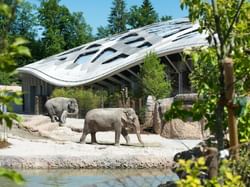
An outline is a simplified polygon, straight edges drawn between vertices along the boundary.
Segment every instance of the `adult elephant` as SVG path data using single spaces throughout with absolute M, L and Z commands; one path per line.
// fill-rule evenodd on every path
M 45 106 L 46 109 L 50 118 L 51 118 L 51 122 L 59 121 L 59 124 L 63 124 L 67 121 L 66 120 L 68 114 L 74 115 L 77 115 L 79 110 L 78 107 L 78 105 L 76 99 L 72 98 L 59 97 L 55 97 L 46 101 Z
M 97 143 L 96 138 L 96 132 L 101 131 L 107 131 L 114 130 L 115 132 L 115 145 L 119 145 L 120 143 L 120 134 L 122 134 L 125 139 L 127 144 L 130 142 L 127 130 L 126 128 L 132 127 L 136 130 L 136 134 L 138 139 L 141 144 L 143 144 L 140 134 L 140 126 L 138 118 L 133 108 L 104 108 L 102 109 L 95 109 L 91 110 L 86 114 L 84 127 L 81 139 L 80 138 L 80 143 L 85 143 L 86 136 L 90 133 L 91 135 L 91 143 Z

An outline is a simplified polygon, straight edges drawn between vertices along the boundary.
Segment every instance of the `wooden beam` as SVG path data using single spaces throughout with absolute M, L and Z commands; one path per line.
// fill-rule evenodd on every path
M 118 73 L 117 76 L 118 76 L 125 80 L 131 84 L 133 84 L 133 81 L 127 77 L 123 75 L 120 73 Z
M 140 78 L 136 73 L 129 69 L 127 69 L 128 72 L 138 79 L 140 79 Z
M 100 85 L 105 87 L 108 88 L 112 88 L 115 86 L 103 80 L 99 82 L 97 82 L 97 84 L 101 84 Z
M 180 73 L 180 72 L 176 66 L 174 64 L 168 57 L 169 56 L 164 56 L 164 57 L 169 63 L 173 68 L 173 70 L 174 68 L 176 72 L 179 73 Z
M 119 85 L 122 85 L 123 83 L 115 78 L 114 77 L 110 77 L 106 79 L 109 80 Z

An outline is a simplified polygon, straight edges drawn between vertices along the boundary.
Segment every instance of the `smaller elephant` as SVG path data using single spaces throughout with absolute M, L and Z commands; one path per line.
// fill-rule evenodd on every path
M 51 122 L 59 121 L 59 123 L 60 125 L 65 123 L 68 114 L 77 115 L 79 110 L 78 107 L 78 105 L 76 99 L 72 98 L 59 97 L 55 97 L 46 101 L 45 106 L 46 109 L 50 118 L 51 118 Z
M 85 117 L 85 122 L 83 131 L 82 136 L 80 140 L 80 143 L 85 143 L 86 136 L 90 133 L 91 135 L 91 143 L 97 143 L 96 138 L 96 132 L 101 131 L 115 131 L 115 145 L 119 145 L 120 143 L 120 134 L 122 134 L 125 139 L 127 144 L 129 144 L 129 138 L 127 128 L 132 127 L 136 130 L 136 134 L 139 141 L 142 145 L 144 145 L 141 139 L 140 132 L 140 124 L 137 116 L 133 108 L 103 108 L 101 109 L 93 109 L 87 112 L 86 116 Z

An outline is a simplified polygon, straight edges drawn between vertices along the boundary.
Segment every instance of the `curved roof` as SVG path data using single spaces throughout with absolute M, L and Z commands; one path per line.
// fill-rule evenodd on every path
M 141 63 L 144 57 L 149 51 L 153 51 L 160 56 L 180 52 L 185 48 L 189 47 L 207 45 L 206 35 L 198 32 L 199 25 L 190 23 L 187 18 L 182 18 L 169 21 L 157 23 L 129 31 L 125 33 L 116 35 L 89 43 L 55 55 L 17 69 L 19 73 L 31 74 L 51 84 L 58 86 L 74 86 L 87 84 L 96 82 L 110 76 Z

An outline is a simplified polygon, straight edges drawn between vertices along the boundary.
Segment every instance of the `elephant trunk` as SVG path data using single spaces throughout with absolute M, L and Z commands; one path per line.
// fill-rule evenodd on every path
M 79 109 L 78 108 L 78 106 L 72 114 L 73 115 L 78 115 Z
M 144 144 L 141 138 L 140 131 L 140 124 L 138 118 L 136 118 L 135 125 L 136 134 L 139 142 L 143 145 L 144 145 Z

